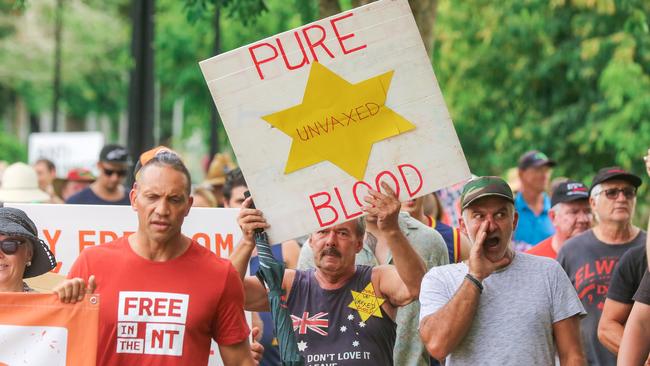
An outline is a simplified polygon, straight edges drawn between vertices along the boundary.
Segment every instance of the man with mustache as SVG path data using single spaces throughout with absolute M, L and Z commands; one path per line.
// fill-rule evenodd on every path
M 560 251 L 557 259 L 567 273 L 588 313 L 587 317 L 583 318 L 581 324 L 582 339 L 589 364 L 600 365 L 616 365 L 616 356 L 599 341 L 597 329 L 614 269 L 619 260 L 627 251 L 644 244 L 646 240 L 646 233 L 632 224 L 636 203 L 636 191 L 642 182 L 639 177 L 619 167 L 610 167 L 599 170 L 592 182 L 589 201 L 597 222 L 595 227 L 567 241 Z M 620 337 L 613 342 L 621 342 Z
M 474 242 L 467 262 L 432 268 L 423 278 L 420 295 L 420 335 L 430 354 L 440 361 L 446 358 L 447 365 L 551 365 L 555 363 L 556 350 L 562 365 L 583 365 L 584 358 L 579 339 L 579 317 L 585 311 L 562 268 L 552 259 L 517 252 L 513 249 L 512 236 L 519 217 L 515 211 L 512 191 L 505 181 L 498 177 L 479 177 L 466 184 L 461 199 L 462 218 L 459 227 Z
M 419 301 L 415 301 L 399 309 L 395 319 L 397 324 L 395 345 L 393 351 L 393 360 L 395 365 L 423 366 L 436 365 L 436 363 L 431 364 L 431 359 L 419 338 L 417 330 L 418 324 L 418 316 L 420 309 Z M 427 270 L 433 267 L 448 264 L 449 262 L 444 240 L 440 233 L 422 223 L 404 210 L 403 202 L 398 218 L 398 225 L 410 244 L 424 261 Z M 377 227 L 377 217 L 370 215 L 364 217 L 366 227 L 363 242 L 363 249 L 356 255 L 355 264 L 360 265 L 376 266 L 382 264 L 393 264 L 393 256 L 384 237 Z M 304 244 L 301 250 L 298 269 L 308 270 L 315 267 L 313 250 L 309 244 Z
M 352 365 L 367 365 L 371 362 L 380 365 L 393 365 L 393 348 L 396 337 L 396 326 L 394 321 L 397 309 L 416 300 L 426 265 L 400 230 L 398 219 L 400 204 L 391 188 L 382 182 L 384 194 L 373 190 L 369 191 L 363 211 L 375 217 L 379 240 L 386 240 L 395 265 L 382 265 L 373 267 L 355 264 L 355 255 L 362 250 L 364 233 L 363 220 L 353 220 L 311 233 L 310 243 L 316 268 L 307 270 L 285 270 L 282 287 L 286 295 L 286 304 L 291 314 L 299 351 L 304 355 L 306 366 L 325 364 Z M 245 202 L 239 216 L 239 221 L 244 237 L 231 256 L 231 260 L 244 280 L 246 296 L 246 309 L 253 311 L 268 311 L 267 291 L 256 277 L 245 277 L 246 265 L 254 247 L 253 230 L 268 226 L 260 211 L 249 208 L 251 203 L 250 197 Z M 446 256 L 445 250 L 440 249 L 441 257 Z
M 591 227 L 592 215 L 588 200 L 589 196 L 587 187 L 582 182 L 568 181 L 557 185 L 552 194 L 551 201 L 551 208 L 549 212 L 549 216 L 555 229 L 555 234 L 532 247 L 525 253 L 544 256 L 555 259 L 559 250 L 567 240 L 587 230 Z

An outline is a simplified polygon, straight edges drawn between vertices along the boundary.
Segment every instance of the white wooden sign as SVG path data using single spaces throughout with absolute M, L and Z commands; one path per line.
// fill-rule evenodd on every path
M 382 0 L 307 25 L 203 61 L 200 66 L 256 203 L 271 225 L 268 233 L 273 243 L 282 241 L 361 216 L 360 205 L 368 188 L 377 189 L 380 181 L 385 181 L 398 192 L 400 200 L 407 200 L 469 178 L 469 170 L 407 0 Z
M 57 169 L 57 176 L 64 179 L 70 169 L 79 168 L 85 168 L 97 173 L 96 164 L 99 159 L 99 155 L 104 143 L 104 137 L 102 133 L 98 132 L 56 132 L 54 133 L 34 133 L 30 134 L 28 142 L 28 160 L 30 164 L 41 158 L 46 158 L 52 161 L 55 165 Z
M 131 206 L 62 205 L 46 204 L 16 204 L 12 203 L 4 206 L 18 208 L 26 212 L 36 225 L 39 231 L 39 237 L 47 243 L 57 259 L 57 266 L 53 272 L 66 275 L 81 251 L 87 247 L 106 243 L 137 230 L 138 218 Z M 228 258 L 234 247 L 239 241 L 242 235 L 236 220 L 238 209 L 197 208 L 193 207 L 183 223 L 183 233 L 223 258 Z M 209 366 L 222 365 L 216 345 L 212 342 Z M 210 283 L 211 279 L 205 278 L 206 283 Z M 250 326 L 250 314 L 248 320 Z

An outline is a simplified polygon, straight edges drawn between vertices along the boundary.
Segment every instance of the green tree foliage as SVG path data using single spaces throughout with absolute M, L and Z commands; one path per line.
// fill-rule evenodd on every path
M 197 62 L 213 56 L 214 33 L 214 5 L 208 1 L 196 2 L 188 0 L 187 4 L 172 0 L 157 0 L 155 45 L 156 55 L 156 78 L 160 82 L 162 135 L 168 135 L 171 131 L 171 121 L 174 102 L 181 97 L 185 100 L 184 108 L 185 114 L 184 135 L 189 136 L 194 129 L 203 129 L 206 146 L 209 138 L 210 108 L 213 103 Z M 302 23 L 301 16 L 283 0 L 268 0 L 264 2 L 264 11 L 251 11 L 246 22 L 242 21 L 237 12 L 232 13 L 226 5 L 221 18 L 221 48 L 223 53 L 297 26 Z M 220 146 L 225 146 L 228 138 L 220 125 Z M 195 14 L 187 9 L 192 6 L 203 6 L 203 12 Z
M 119 113 L 126 108 L 126 96 L 129 68 L 131 63 L 129 52 L 129 31 L 123 18 L 118 12 L 123 1 L 110 1 L 99 4 L 77 0 L 64 1 L 64 9 L 62 65 L 62 106 L 70 118 L 81 119 L 91 112 L 108 115 L 116 122 Z M 49 110 L 52 104 L 52 88 L 54 56 L 54 0 L 32 1 L 20 6 L 20 10 L 7 11 L 0 14 L 0 29 L 0 89 L 19 96 L 25 100 L 29 111 L 35 114 Z
M 559 162 L 556 173 L 589 182 L 597 168 L 616 164 L 645 175 L 641 158 L 650 144 L 650 36 L 648 29 L 650 2 L 642 0 L 507 0 L 496 2 L 442 0 L 439 9 L 434 57 L 434 66 L 471 168 L 477 174 L 500 174 L 516 164 L 518 156 L 530 148 L 543 150 Z
M 1 132 L 0 133 L 0 162 L 4 161 L 10 163 L 19 162 L 17 161 L 27 162 L 27 150 L 26 146 L 18 141 L 13 137 Z

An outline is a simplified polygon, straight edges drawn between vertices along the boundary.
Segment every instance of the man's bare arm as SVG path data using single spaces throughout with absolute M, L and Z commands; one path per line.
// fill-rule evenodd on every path
M 471 325 L 478 307 L 480 294 L 479 287 L 472 280 L 465 278 L 451 300 L 436 312 L 425 317 L 420 324 L 420 336 L 429 353 L 439 360 L 443 359 L 454 350 L 465 336 Z M 486 220 L 480 227 L 470 252 L 470 257 L 468 261 L 468 274 L 478 281 L 482 281 L 496 270 L 509 264 L 513 259 L 508 255 L 494 263 L 486 257 L 484 245 L 488 224 Z
M 650 352 L 650 305 L 636 301 L 633 306 L 625 328 L 624 333 L 619 350 L 617 361 L 617 365 L 622 366 L 642 365 L 648 361 L 648 356 Z
M 598 326 L 597 334 L 600 342 L 611 352 L 616 355 L 618 353 L 626 322 L 632 308 L 632 304 L 626 304 L 607 298 L 605 302 L 602 314 Z
M 399 306 L 407 304 L 418 298 L 422 278 L 427 270 L 423 260 L 410 244 L 399 228 L 398 217 L 401 205 L 394 192 L 388 184 L 382 181 L 382 188 L 386 194 L 373 190 L 369 190 L 368 195 L 363 199 L 369 204 L 362 209 L 370 215 L 377 217 L 377 230 L 375 234 L 377 239 L 386 243 L 392 254 L 394 266 L 386 266 L 378 267 L 372 274 L 377 277 L 380 293 L 386 297 L 392 305 Z
M 557 322 L 553 323 L 553 333 L 561 366 L 581 366 L 586 365 L 586 361 L 582 346 L 579 325 L 580 327 L 580 320 L 578 315 L 576 315 Z
M 387 265 L 376 267 L 374 271 L 378 277 L 379 289 L 381 294 L 388 298 L 388 301 L 395 306 L 403 306 L 408 304 L 417 299 L 420 291 L 421 282 L 426 270 L 425 263 L 398 228 L 397 232 L 384 233 L 382 240 L 386 240 L 392 253 L 394 265 Z
M 223 346 L 225 345 L 219 345 L 219 350 L 224 366 L 255 366 L 256 364 L 251 353 L 250 345 L 248 339 L 241 342 L 231 345 Z
M 480 292 L 478 288 L 468 280 L 464 280 L 460 287 L 450 301 L 438 311 L 425 317 L 420 323 L 420 336 L 426 348 L 430 355 L 439 360 L 443 360 L 450 353 L 454 350 L 465 336 L 470 327 L 476 313 L 479 304 Z

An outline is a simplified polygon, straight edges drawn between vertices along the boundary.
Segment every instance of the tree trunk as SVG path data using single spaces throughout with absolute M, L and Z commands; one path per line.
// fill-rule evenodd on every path
M 52 122 L 54 131 L 58 130 L 59 114 L 59 105 L 61 86 L 61 68 L 62 58 L 61 54 L 62 42 L 63 4 L 63 0 L 57 0 L 55 12 L 55 45 L 54 66 L 53 89 L 53 95 Z
M 408 0 L 413 13 L 427 52 L 427 54 L 431 59 L 434 40 L 434 27 L 437 9 L 438 0 Z
M 218 126 L 221 122 L 216 105 L 212 102 L 211 112 L 210 129 L 210 139 L 209 154 L 210 160 L 219 150 L 219 145 Z M 214 32 L 213 57 L 220 53 L 221 44 L 220 39 L 221 31 L 220 27 L 221 21 L 220 23 L 221 11 L 220 13 L 221 2 L 217 1 L 215 4 L 215 12 L 213 22 Z
M 434 27 L 437 9 L 438 0 L 409 0 L 409 4 L 414 15 L 415 20 L 422 38 L 428 55 L 431 59 L 434 39 Z M 353 7 L 358 7 L 372 2 L 375 0 L 352 0 Z M 327 2 L 327 0 L 320 0 L 322 7 L 323 2 Z
M 341 8 L 338 0 L 319 0 L 319 14 L 320 18 L 325 18 L 341 12 Z
M 154 51 L 153 47 L 154 35 L 154 18 L 155 0 L 132 0 L 132 53 L 135 64 L 131 72 L 130 77 L 128 111 L 128 147 L 135 160 L 141 153 L 153 147 L 154 107 Z

